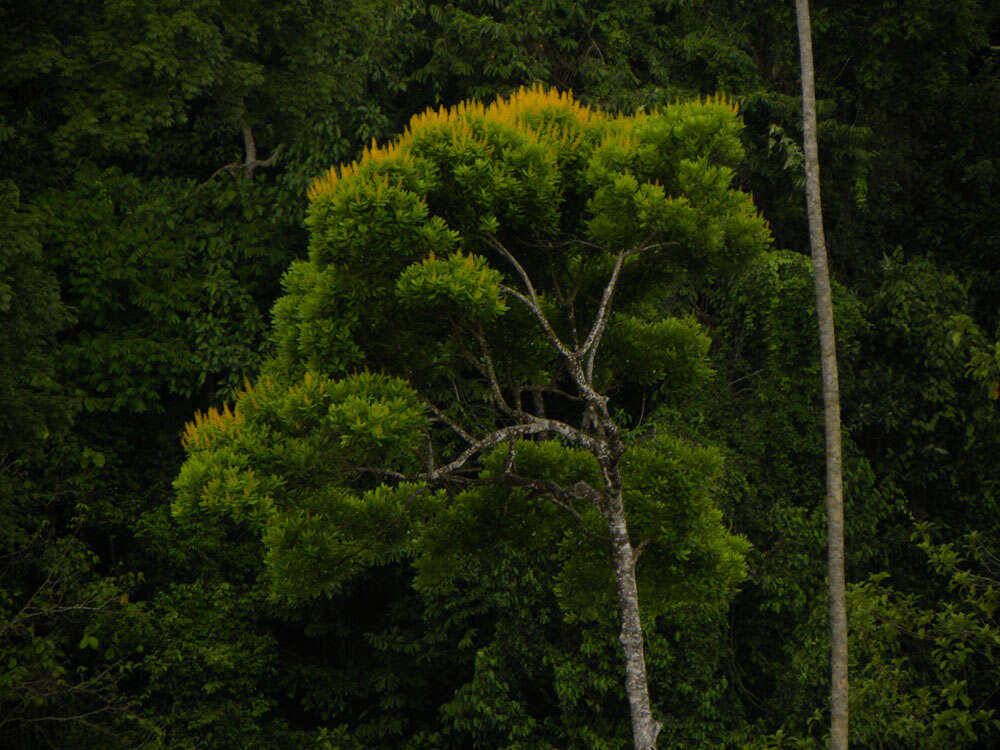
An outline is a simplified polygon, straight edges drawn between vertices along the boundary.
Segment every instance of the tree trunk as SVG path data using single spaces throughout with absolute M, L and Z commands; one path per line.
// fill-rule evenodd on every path
M 654 719 L 649 699 L 635 570 L 636 556 L 628 535 L 620 490 L 610 500 L 607 517 L 611 540 L 621 620 L 620 640 L 624 654 L 626 675 L 625 685 L 630 707 L 633 737 L 635 750 L 654 750 L 662 724 Z
M 808 0 L 796 0 L 803 100 L 804 148 L 808 220 L 820 340 L 826 446 L 828 560 L 831 682 L 831 750 L 845 750 L 848 746 L 848 682 L 847 623 L 844 566 L 844 525 L 839 391 L 832 300 L 822 219 L 819 172 L 812 47 Z

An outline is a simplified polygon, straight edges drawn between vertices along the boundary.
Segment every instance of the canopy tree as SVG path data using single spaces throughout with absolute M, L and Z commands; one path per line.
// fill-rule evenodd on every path
M 176 482 L 175 514 L 225 513 L 260 530 L 272 593 L 290 601 L 333 593 L 365 569 L 392 561 L 411 560 L 417 588 L 448 587 L 457 578 L 452 551 L 462 543 L 462 520 L 488 506 L 548 502 L 565 512 L 556 554 L 562 567 L 553 584 L 568 622 L 600 618 L 616 608 L 635 748 L 654 747 L 659 729 L 647 687 L 642 625 L 675 606 L 722 606 L 744 574 L 745 541 L 726 530 L 711 497 L 721 454 L 669 430 L 661 415 L 678 393 L 710 375 L 707 336 L 683 304 L 709 279 L 732 272 L 769 245 L 769 230 L 748 195 L 730 186 L 742 152 L 735 105 L 721 98 L 628 117 L 611 117 L 580 105 L 569 95 L 534 87 L 487 105 L 472 101 L 416 116 L 398 141 L 368 148 L 359 162 L 331 169 L 310 189 L 310 257 L 291 266 L 274 313 L 275 355 L 261 379 L 238 394 L 235 405 L 198 414 L 183 436 L 188 458 Z

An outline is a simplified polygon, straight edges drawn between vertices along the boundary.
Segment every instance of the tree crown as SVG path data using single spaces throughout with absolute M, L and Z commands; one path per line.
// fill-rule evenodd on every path
M 545 535 L 561 550 L 562 572 L 556 590 L 572 618 L 594 618 L 615 600 L 605 550 L 608 492 L 602 480 L 610 456 L 625 484 L 620 494 L 649 573 L 641 576 L 651 614 L 682 602 L 718 603 L 742 576 L 744 543 L 726 531 L 711 498 L 722 454 L 672 434 L 661 408 L 709 380 L 708 338 L 686 304 L 704 278 L 736 268 L 769 244 L 768 228 L 746 194 L 730 186 L 742 151 L 736 106 L 722 97 L 628 117 L 608 115 L 582 106 L 570 95 L 535 87 L 486 105 L 475 101 L 418 115 L 396 142 L 368 148 L 360 160 L 321 175 L 310 191 L 310 257 L 291 266 L 273 316 L 277 355 L 256 387 L 239 395 L 235 407 L 197 419 L 185 435 L 189 459 L 177 481 L 177 513 L 213 507 L 261 527 L 275 591 L 290 598 L 330 591 L 362 567 L 409 555 L 416 561 L 418 586 L 446 586 L 462 575 L 466 541 L 507 534 L 523 545 Z M 514 502 L 533 523 L 498 520 L 494 510 Z M 539 495 L 553 501 L 548 511 L 526 510 Z

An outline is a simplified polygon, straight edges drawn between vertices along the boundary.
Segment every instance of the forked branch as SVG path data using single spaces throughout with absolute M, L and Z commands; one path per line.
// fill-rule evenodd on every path
M 277 163 L 285 147 L 284 143 L 279 145 L 266 160 L 257 159 L 257 147 L 252 129 L 246 118 L 244 106 L 244 113 L 240 115 L 240 122 L 244 145 L 245 158 L 243 162 L 235 161 L 220 168 L 212 175 L 210 179 L 224 171 L 234 174 L 238 171 L 243 172 L 249 179 L 256 169 L 271 167 Z
M 572 356 L 572 352 L 561 340 L 546 317 L 529 276 L 523 267 L 511 253 L 494 237 L 490 235 L 482 235 L 485 242 L 500 253 L 515 269 L 523 282 L 527 295 L 522 294 L 514 289 L 506 286 L 501 287 L 502 291 L 516 298 L 528 307 L 539 321 L 549 341 L 563 356 L 568 358 Z

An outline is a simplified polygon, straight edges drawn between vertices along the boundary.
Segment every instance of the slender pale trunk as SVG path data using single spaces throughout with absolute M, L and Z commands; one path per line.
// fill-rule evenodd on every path
M 630 542 L 623 507 L 620 482 L 615 471 L 615 480 L 606 514 L 611 539 L 612 555 L 615 571 L 621 623 L 619 638 L 622 646 L 626 669 L 625 687 L 630 706 L 632 729 L 635 750 L 654 750 L 662 724 L 653 717 L 648 688 L 635 568 L 636 554 Z
M 848 679 L 847 624 L 844 564 L 844 525 L 839 390 L 832 300 L 822 219 L 817 138 L 813 62 L 808 0 L 796 0 L 803 99 L 804 147 L 808 219 L 820 340 L 826 444 L 828 568 L 829 588 L 829 611 L 831 646 L 831 750 L 845 750 L 848 746 Z

